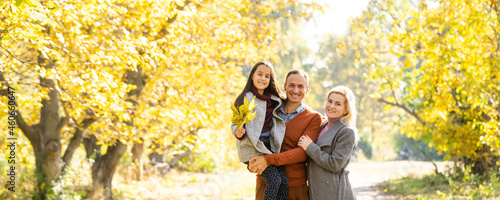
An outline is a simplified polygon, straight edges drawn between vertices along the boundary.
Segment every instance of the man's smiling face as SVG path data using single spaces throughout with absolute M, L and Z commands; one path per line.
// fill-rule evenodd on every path
M 302 103 L 304 96 L 308 91 L 308 87 L 307 82 L 305 77 L 300 74 L 293 74 L 288 77 L 284 86 L 284 89 L 286 93 L 287 97 L 287 101 L 291 102 L 292 103 Z

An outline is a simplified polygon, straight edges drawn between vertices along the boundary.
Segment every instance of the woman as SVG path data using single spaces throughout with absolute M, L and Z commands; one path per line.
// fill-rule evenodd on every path
M 307 167 L 310 200 L 315 200 L 332 199 L 345 200 L 356 199 L 354 192 L 351 187 L 348 177 L 348 171 L 346 170 L 358 141 L 357 131 L 355 123 L 356 119 L 355 98 L 353 93 L 349 88 L 342 86 L 338 86 L 329 91 L 325 103 L 325 113 L 328 120 L 324 122 L 316 143 L 313 143 L 309 137 L 303 135 L 299 140 L 298 145 L 304 149 L 309 157 Z

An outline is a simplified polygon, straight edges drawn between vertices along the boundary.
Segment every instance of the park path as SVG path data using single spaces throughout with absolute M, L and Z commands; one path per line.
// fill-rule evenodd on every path
M 196 173 L 182 174 L 189 180 L 164 188 L 156 188 L 162 191 L 160 195 L 157 193 L 154 199 L 195 199 L 199 200 L 224 199 L 230 200 L 238 199 L 249 200 L 254 199 L 255 179 L 255 175 L 245 170 L 238 170 L 216 174 L 208 174 Z M 428 174 L 433 173 L 434 168 L 431 162 L 407 161 L 385 161 L 381 162 L 367 161 L 359 161 L 350 163 L 350 179 L 358 200 L 376 200 L 399 199 L 401 198 L 386 194 L 376 185 L 386 180 L 409 176 L 419 177 Z M 439 163 L 441 171 L 444 167 L 444 163 Z
M 434 167 L 431 162 L 411 161 L 387 161 L 381 162 L 362 161 L 358 162 L 354 162 L 350 164 L 350 178 L 353 189 L 354 188 L 358 200 L 378 200 L 399 199 L 401 198 L 384 193 L 382 188 L 378 188 L 377 185 L 383 182 L 391 179 L 395 179 L 408 176 L 421 177 L 424 175 L 434 173 Z M 441 162 L 438 165 L 439 170 L 443 170 L 446 164 L 447 163 Z

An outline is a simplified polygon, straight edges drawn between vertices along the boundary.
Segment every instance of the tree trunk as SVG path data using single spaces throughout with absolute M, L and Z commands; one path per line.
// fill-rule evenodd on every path
M 93 189 L 90 196 L 91 199 L 113 199 L 112 190 L 112 179 L 117 166 L 118 166 L 120 158 L 122 157 L 126 150 L 127 146 L 119 141 L 113 146 L 109 146 L 106 154 L 101 157 L 97 158 L 92 168 Z M 127 70 L 125 77 L 125 82 L 136 86 L 136 88 L 130 91 L 127 95 L 129 99 L 127 100 L 133 103 L 135 109 L 138 105 L 137 100 L 139 98 L 140 94 L 146 83 L 144 74 L 141 67 L 137 67 L 137 71 Z M 92 141 L 86 140 L 85 142 L 89 148 L 88 147 L 89 151 L 87 151 L 87 156 L 91 156 L 88 153 L 94 149 L 97 140 Z M 133 126 L 133 121 L 129 121 L 131 122 L 126 122 L 129 126 Z M 91 144 L 86 143 L 90 142 Z
M 499 159 L 499 156 L 493 155 L 494 153 L 488 145 L 483 145 L 482 149 L 477 151 L 477 153 L 481 156 L 477 158 L 469 158 L 465 157 L 463 160 L 465 166 L 469 166 L 471 169 L 471 173 L 484 176 L 487 182 L 489 182 L 490 175 L 488 170 L 489 170 L 493 169 L 497 171 L 498 167 L 496 164 Z
M 98 159 L 96 161 L 92 167 L 92 171 L 93 189 L 90 195 L 90 199 L 113 199 L 112 190 L 112 180 L 113 176 L 121 158 L 125 152 L 127 148 L 127 146 L 119 141 L 113 146 L 108 146 L 107 153 Z
M 51 189 L 51 182 L 60 175 L 62 163 L 61 154 L 61 146 L 60 139 L 62 126 L 65 124 L 65 119 L 60 116 L 60 95 L 56 88 L 54 81 L 50 79 L 40 78 L 40 85 L 48 89 L 48 93 L 49 99 L 42 99 L 42 105 L 39 124 L 34 126 L 36 137 L 28 137 L 35 153 L 36 161 L 36 172 L 38 175 L 38 181 L 39 199 L 46 199 L 47 192 Z M 54 62 L 39 56 L 38 63 L 48 69 L 53 68 Z
M 45 87 L 48 91 L 48 97 L 42 100 L 42 107 L 40 110 L 40 120 L 38 124 L 30 125 L 25 121 L 19 110 L 16 110 L 16 123 L 23 133 L 28 139 L 33 148 L 35 159 L 35 163 L 37 179 L 36 189 L 37 193 L 31 198 L 36 199 L 47 199 L 47 195 L 52 186 L 51 183 L 59 178 L 63 173 L 63 167 L 69 166 L 76 148 L 81 144 L 81 140 L 84 134 L 85 130 L 95 120 L 84 120 L 81 127 L 75 130 L 75 134 L 72 138 L 63 158 L 61 158 L 62 151 L 61 148 L 61 132 L 62 128 L 67 122 L 68 116 L 62 118 L 60 112 L 61 108 L 60 101 L 60 95 L 55 83 L 52 79 L 48 79 L 40 77 L 40 87 Z M 46 69 L 50 69 L 54 68 L 54 60 L 44 58 L 41 53 L 38 57 L 38 64 Z M 0 72 L 0 81 L 8 86 L 8 82 L 4 79 L 4 74 Z M 19 108 L 17 101 L 15 105 Z M 7 95 L 2 92 L 0 95 Z
M 61 143 L 57 140 L 50 140 L 46 142 L 40 141 L 30 141 L 31 144 L 38 143 L 44 147 L 38 147 L 33 149 L 35 153 L 36 169 L 37 179 L 37 194 L 32 198 L 37 199 L 47 199 L 48 192 L 51 188 L 51 183 L 60 175 L 62 162 L 61 157 Z
M 28 139 L 33 148 L 36 164 L 37 184 L 36 188 L 37 192 L 33 197 L 33 199 L 46 199 L 48 191 L 51 189 L 51 182 L 57 178 L 61 173 L 62 160 L 61 157 L 61 142 L 60 144 L 61 129 L 66 122 L 66 118 L 62 118 L 60 114 L 60 95 L 53 80 L 40 77 L 40 86 L 48 89 L 48 97 L 42 100 L 42 107 L 40 111 L 40 120 L 38 124 L 30 125 L 25 121 L 20 112 L 16 109 L 16 123 L 23 133 Z M 38 64 L 46 69 L 52 69 L 55 61 L 38 56 Z M 2 73 L 0 73 L 0 81 L 8 85 Z M 19 108 L 19 104 L 15 101 L 17 108 Z
M 134 145 L 131 151 L 132 153 L 132 159 L 133 165 L 135 169 L 134 170 L 135 178 L 137 181 L 141 181 L 143 172 L 142 156 L 144 151 L 144 140 L 143 142 L 142 138 L 140 142 L 134 142 Z
M 149 159 L 153 169 L 152 170 L 148 170 L 146 171 L 150 171 L 159 172 L 162 176 L 164 175 L 169 171 L 169 167 L 167 163 L 166 162 L 166 154 L 164 153 L 161 154 L 156 151 L 158 150 L 153 150 L 153 152 L 148 155 Z M 154 139 L 153 142 L 154 144 Z
M 88 127 L 98 119 L 92 118 L 86 118 L 88 119 L 83 120 L 81 124 L 77 127 L 70 141 L 62 159 L 64 163 L 62 170 L 62 174 L 66 173 L 67 166 L 68 167 L 69 167 L 75 151 L 82 143 Z

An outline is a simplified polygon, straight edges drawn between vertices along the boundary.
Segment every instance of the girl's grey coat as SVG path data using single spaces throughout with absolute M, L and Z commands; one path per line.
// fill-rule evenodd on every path
M 348 166 L 356 144 L 356 140 L 354 130 L 344 125 L 342 122 L 338 121 L 323 134 L 318 139 L 316 144 L 312 143 L 307 147 L 306 152 L 309 157 L 307 164 L 307 169 L 310 200 L 338 199 L 336 200 L 355 200 L 356 198 L 354 192 L 351 187 L 348 177 L 348 172 L 346 168 Z
M 276 153 L 280 152 L 281 147 L 284 137 L 286 126 L 283 120 L 279 117 L 277 113 L 277 109 L 281 107 L 283 103 L 279 97 L 272 95 L 271 99 L 280 103 L 272 112 L 273 116 L 272 120 L 273 124 L 272 128 L 270 131 L 270 138 L 271 148 L 272 152 L 267 149 L 263 142 L 259 140 L 260 135 L 263 127 L 266 113 L 266 106 L 267 102 L 259 99 L 255 98 L 256 107 L 254 108 L 254 112 L 256 112 L 255 118 L 245 125 L 246 137 L 242 140 L 237 140 L 237 146 L 239 158 L 241 162 L 248 162 L 251 158 L 255 156 Z M 250 102 L 254 96 L 253 92 L 247 92 L 244 97 Z M 233 135 L 235 134 L 236 128 L 236 124 L 231 125 Z

